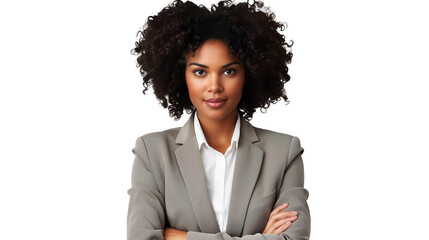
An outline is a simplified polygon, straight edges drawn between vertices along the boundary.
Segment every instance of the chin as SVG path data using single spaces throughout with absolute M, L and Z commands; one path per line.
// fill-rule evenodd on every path
M 205 112 L 204 114 L 206 118 L 212 119 L 215 120 L 220 120 L 224 119 L 227 115 L 222 113 L 209 113 Z
M 198 113 L 205 115 L 205 117 L 210 118 L 208 119 L 218 120 L 222 120 L 226 118 L 235 111 L 231 111 L 227 112 L 225 110 L 221 109 L 210 109 L 205 111 L 201 111 Z M 197 110 L 198 112 L 198 109 Z

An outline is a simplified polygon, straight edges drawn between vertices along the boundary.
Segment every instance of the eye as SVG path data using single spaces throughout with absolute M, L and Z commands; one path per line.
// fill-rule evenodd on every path
M 197 69 L 193 71 L 195 75 L 199 76 L 203 76 L 207 73 L 203 70 L 201 69 Z
M 236 70 L 234 69 L 228 69 L 223 72 L 227 75 L 231 75 L 235 74 Z

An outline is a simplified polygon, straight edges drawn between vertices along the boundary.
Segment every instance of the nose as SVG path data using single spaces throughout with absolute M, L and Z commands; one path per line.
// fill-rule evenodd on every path
M 217 74 L 212 74 L 210 77 L 208 85 L 208 91 L 211 92 L 215 93 L 218 92 L 223 91 L 223 88 L 221 79 L 219 75 Z

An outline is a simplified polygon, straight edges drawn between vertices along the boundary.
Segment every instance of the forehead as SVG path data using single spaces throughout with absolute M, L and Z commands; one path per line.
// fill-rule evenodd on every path
M 195 52 L 188 55 L 187 59 L 187 63 L 196 62 L 208 64 L 212 64 L 216 65 L 216 63 L 223 64 L 233 61 L 237 61 L 237 58 L 230 54 L 230 50 L 228 45 L 224 42 L 220 40 L 213 39 L 209 39 L 202 43 L 200 47 Z

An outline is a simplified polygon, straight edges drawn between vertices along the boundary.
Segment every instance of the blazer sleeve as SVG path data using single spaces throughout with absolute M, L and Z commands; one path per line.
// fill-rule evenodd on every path
M 135 157 L 132 169 L 132 175 L 131 188 L 127 191 L 130 197 L 127 220 L 127 240 L 133 240 L 160 239 L 164 239 L 163 232 L 165 225 L 165 204 L 164 197 L 159 190 L 155 177 L 151 169 L 151 164 L 143 138 L 144 137 L 140 137 L 136 140 L 136 144 L 132 151 L 134 153 Z
M 298 212 L 298 219 L 293 222 L 291 226 L 282 233 L 278 235 L 274 234 L 263 234 L 259 233 L 252 235 L 247 235 L 240 237 L 233 237 L 223 232 L 213 234 L 189 231 L 187 234 L 187 240 L 308 240 L 310 235 L 310 214 L 307 202 L 308 196 L 308 192 L 304 187 L 304 173 L 302 156 L 301 156 L 304 150 L 300 145 L 300 141 L 298 137 L 293 137 L 288 154 L 287 164 L 280 189 L 276 199 L 274 208 L 284 203 L 289 203 L 289 206 L 285 210 Z

